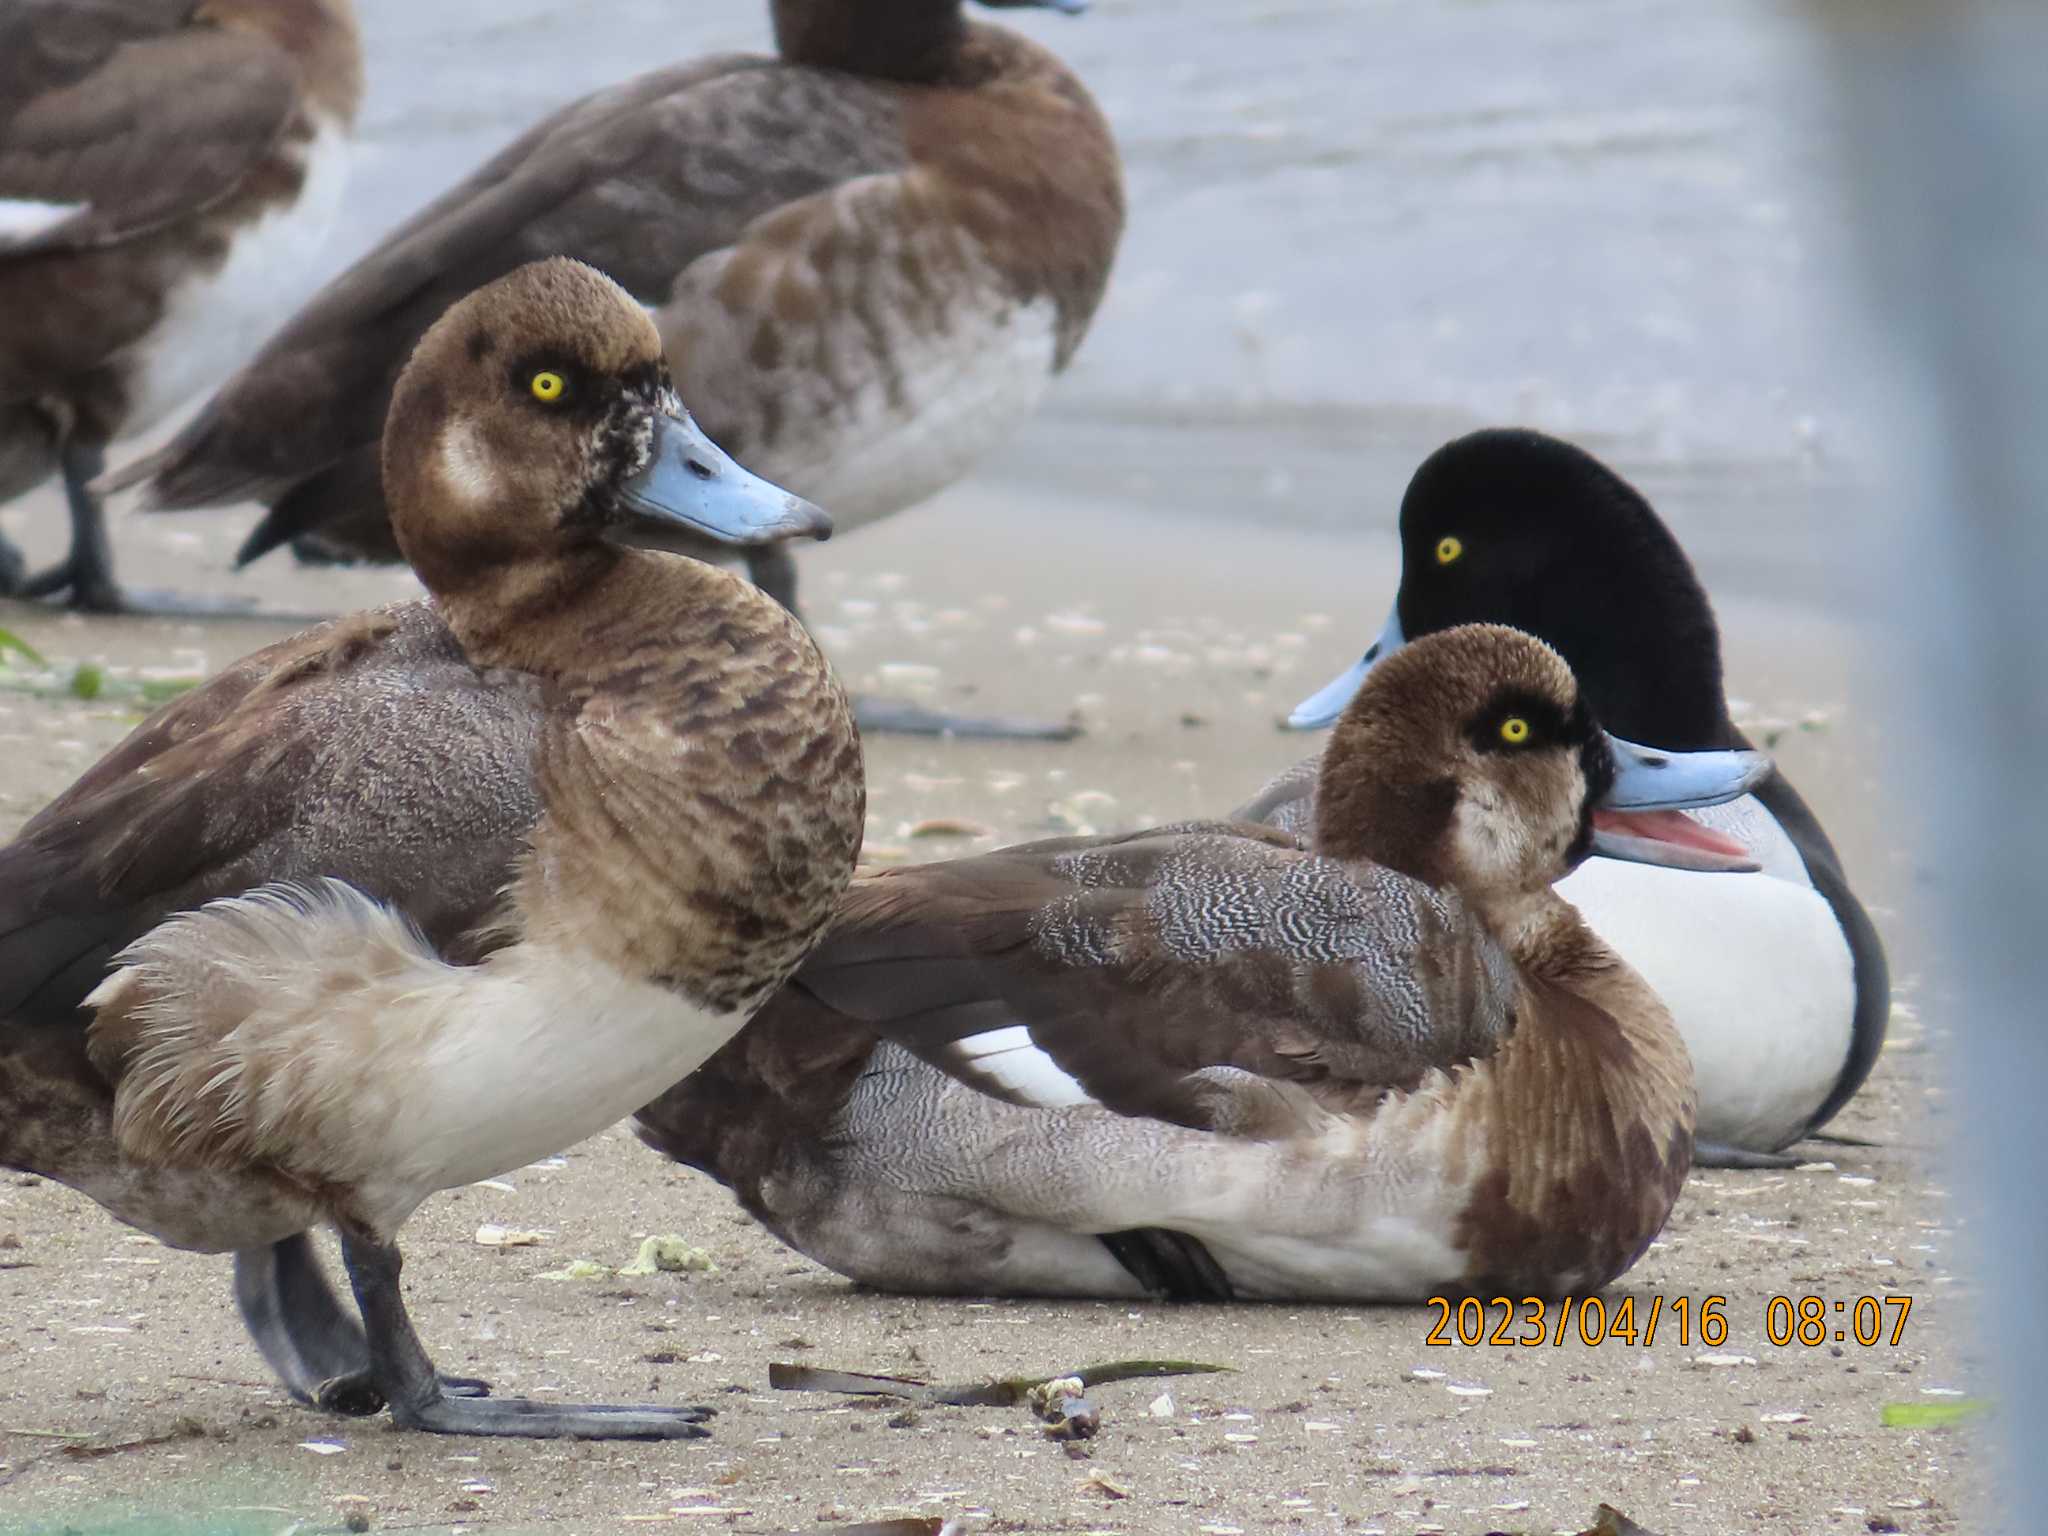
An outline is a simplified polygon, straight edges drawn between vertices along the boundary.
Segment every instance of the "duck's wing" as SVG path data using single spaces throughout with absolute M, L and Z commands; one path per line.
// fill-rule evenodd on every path
M 1229 821 L 1255 823 L 1281 830 L 1305 846 L 1312 837 L 1315 796 L 1321 765 L 1320 755 L 1302 760 L 1273 776 L 1253 797 L 1229 815 Z
M 109 958 L 165 916 L 272 881 L 335 877 L 402 908 L 436 943 L 453 943 L 488 917 L 539 809 L 530 771 L 541 710 L 530 678 L 476 672 L 430 605 L 415 602 L 339 619 L 268 647 L 157 711 L 0 850 L 0 1020 L 68 1024 L 84 1032 L 79 1002 L 104 976 Z
M 1361 1107 L 1438 1069 L 1490 1053 L 1510 1029 L 1515 985 L 1506 957 L 1454 900 L 1390 871 L 1350 872 L 1266 828 L 1217 822 L 1107 839 L 1066 840 L 874 875 L 855 882 L 832 934 L 792 984 L 811 998 L 901 1044 L 948 1073 L 1000 1098 L 1046 1107 L 1091 1103 L 1202 1127 L 1256 1133 L 1259 1095 L 1246 1096 L 1243 1077 L 1217 1078 L 1224 1067 L 1269 1085 L 1296 1085 L 1327 1110 Z M 1299 1093 L 1272 1095 L 1275 1112 L 1304 1101 Z
M 308 303 L 169 445 L 108 478 L 110 490 L 147 479 L 152 504 L 177 508 L 258 499 L 282 509 L 242 551 L 247 559 L 347 510 L 345 496 L 325 492 L 321 478 L 340 465 L 351 495 L 379 495 L 373 478 L 350 472 L 349 465 L 375 449 L 393 381 L 420 334 L 456 298 L 530 260 L 567 253 L 602 269 L 649 306 L 666 302 L 676 277 L 701 256 L 728 246 L 770 211 L 840 182 L 900 169 L 904 162 L 888 94 L 765 58 L 726 56 L 653 72 L 576 102 L 545 119 L 404 224 Z
M 247 31 L 190 23 L 190 0 L 150 0 L 116 5 L 100 0 L 10 0 L 0 8 L 0 261 L 29 254 L 105 247 L 136 238 L 229 198 L 272 151 L 292 120 L 301 92 L 292 62 L 279 47 Z

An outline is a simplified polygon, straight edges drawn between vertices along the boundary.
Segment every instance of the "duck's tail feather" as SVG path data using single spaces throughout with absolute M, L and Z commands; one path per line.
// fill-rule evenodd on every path
M 125 1151 L 140 1161 L 224 1166 L 272 1155 L 304 1134 L 303 1117 L 346 1057 L 372 1054 L 376 1040 L 357 1037 L 348 1020 L 376 1021 L 390 1004 L 459 975 L 404 916 L 338 880 L 275 884 L 168 919 L 117 956 L 117 969 L 83 1000 L 95 1013 L 87 1038 L 95 1065 L 115 1084 L 115 1132 Z

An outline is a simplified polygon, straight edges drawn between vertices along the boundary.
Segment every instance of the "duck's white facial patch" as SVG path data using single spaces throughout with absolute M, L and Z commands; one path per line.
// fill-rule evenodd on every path
M 439 450 L 442 478 L 451 492 L 472 505 L 490 501 L 499 490 L 499 476 L 473 422 L 459 420 L 446 427 L 440 437 Z

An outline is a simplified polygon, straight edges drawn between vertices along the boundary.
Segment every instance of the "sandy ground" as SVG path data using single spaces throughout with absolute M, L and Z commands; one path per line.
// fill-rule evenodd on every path
M 379 1529 L 617 1530 L 629 1521 L 769 1533 L 900 1513 L 957 1516 L 969 1532 L 1579 1531 L 1604 1499 L 1657 1532 L 1963 1531 L 1987 1476 L 1979 1430 L 1881 1428 L 1885 1403 L 1950 1404 L 1973 1387 L 1957 1205 L 1940 1170 L 1939 1031 L 1905 1006 L 1871 1086 L 1836 1124 L 1880 1147 L 1814 1147 L 1815 1164 L 1792 1174 L 1696 1173 L 1662 1240 L 1607 1301 L 1725 1298 L 1726 1341 L 1678 1340 L 1669 1310 L 1655 1344 L 1431 1347 L 1429 1310 L 938 1302 L 867 1295 L 777 1246 L 711 1182 L 659 1160 L 617 1128 L 549 1163 L 431 1201 L 407 1231 L 409 1301 L 439 1362 L 517 1392 L 716 1403 L 715 1439 L 669 1446 L 465 1442 L 299 1410 L 268 1381 L 231 1308 L 224 1260 L 167 1252 L 53 1183 L 0 1176 L 0 1531 L 335 1530 L 354 1512 Z M 1308 744 L 1273 730 L 1275 717 L 1376 630 L 1392 581 L 1394 476 L 1364 485 L 1352 529 L 1252 530 L 1216 504 L 1187 512 L 1030 495 L 997 471 L 921 510 L 803 556 L 812 616 L 851 681 L 978 707 L 1082 715 L 1088 736 L 1066 747 L 871 741 L 872 854 L 923 859 L 1076 826 L 1109 829 L 1228 807 Z M 1786 721 L 1779 757 L 1826 816 L 1894 941 L 1909 997 L 1917 961 L 1889 902 L 1911 883 L 1866 766 L 1887 722 L 1850 705 L 1860 631 L 1811 607 L 1786 607 L 1732 565 L 1720 586 L 1733 689 L 1752 718 Z M 86 659 L 108 669 L 97 701 L 0 690 L 0 834 L 10 831 L 134 723 L 134 679 L 209 672 L 288 627 L 280 622 L 89 621 L 0 604 L 0 618 L 68 673 Z M 1211 1360 L 1236 1374 L 1101 1388 L 1101 1435 L 1070 1453 L 1018 1409 L 920 1409 L 768 1391 L 772 1360 L 954 1380 L 1061 1370 L 1136 1356 Z M 119 520 L 129 572 L 192 588 L 219 587 L 240 516 Z M 1877 1345 L 1771 1346 L 1764 1313 L 1772 1296 L 1911 1298 L 1902 1339 Z M 279 562 L 241 583 L 274 607 L 334 611 L 407 591 L 405 575 L 298 572 Z M 544 1278 L 575 1258 L 625 1265 L 644 1235 L 674 1233 L 712 1253 L 715 1272 L 575 1281 Z M 45 496 L 9 510 L 7 526 L 48 550 L 59 522 Z M 493 1249 L 474 1239 L 486 1222 L 545 1234 L 539 1246 Z M 986 828 L 980 837 L 914 835 L 917 822 L 942 815 Z M 965 571 L 1002 571 L 1002 597 L 959 588 Z

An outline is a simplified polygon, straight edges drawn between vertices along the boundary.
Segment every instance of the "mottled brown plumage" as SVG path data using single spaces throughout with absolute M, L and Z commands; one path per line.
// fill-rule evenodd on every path
M 723 461 L 679 415 L 652 324 L 627 294 L 588 268 L 560 259 L 523 269 L 456 306 L 423 341 L 399 386 L 386 450 L 399 535 L 435 597 L 333 622 L 262 651 L 152 716 L 0 855 L 0 1160 L 74 1184 L 122 1217 L 182 1247 L 253 1250 L 326 1220 L 373 1258 L 424 1194 L 585 1134 L 632 1108 L 650 1075 L 686 1071 L 734 1030 L 816 942 L 851 871 L 864 814 L 859 745 L 846 699 L 802 627 L 744 580 L 693 560 L 633 547 L 682 506 L 765 508 L 763 527 L 816 526 L 814 515 Z M 258 1338 L 294 1390 L 313 1397 L 325 1375 L 289 1319 L 282 1335 Z M 672 484 L 659 477 L 675 442 L 699 444 Z
M 599 265 L 655 310 L 682 395 L 716 441 L 771 478 L 828 505 L 843 527 L 898 509 L 936 490 L 1014 426 L 1079 343 L 1105 285 L 1124 217 L 1118 160 L 1105 122 L 1081 85 L 1051 54 L 1014 34 L 964 21 L 958 0 L 778 0 L 774 10 L 780 57 L 720 56 L 656 71 L 576 102 L 542 122 L 410 220 L 323 292 L 165 449 L 114 476 L 115 484 L 147 480 L 149 501 L 174 508 L 255 498 L 271 509 L 242 551 L 247 560 L 293 538 L 330 557 L 396 559 L 372 463 L 390 382 L 411 343 L 452 297 L 529 258 L 563 252 Z M 755 562 L 785 601 L 794 591 L 784 559 Z
M 1693 1107 L 1689 1063 L 1661 1005 L 1548 888 L 1586 853 L 1590 812 L 1613 778 L 1607 747 L 1555 653 L 1514 631 L 1470 627 L 1416 646 L 1373 675 L 1325 753 L 1314 849 L 1261 826 L 1207 822 L 1111 838 L 1069 839 L 857 878 L 828 940 L 741 1041 L 640 1114 L 645 1139 L 726 1181 L 770 1227 L 818 1260 L 874 1284 L 918 1290 L 1127 1294 L 1156 1289 L 1277 1297 L 1400 1299 L 1468 1285 L 1549 1294 L 1598 1288 L 1629 1267 L 1662 1224 L 1688 1167 Z M 1504 748 L 1498 733 L 1510 717 L 1531 725 L 1527 749 Z M 1180 1234 L 1215 1263 L 1192 1278 Z M 871 1043 L 858 1067 L 843 1040 L 855 1028 Z
M 63 468 L 78 499 L 108 442 L 146 427 L 220 380 L 234 361 L 194 338 L 206 328 L 251 346 L 309 291 L 298 272 L 331 213 L 337 174 L 324 168 L 353 124 L 363 81 L 351 0 L 13 0 L 0 11 L 0 501 L 16 496 Z M 105 571 L 78 571 L 74 600 L 107 607 L 117 600 Z M 75 507 L 74 559 L 94 560 L 98 511 Z M 230 258 L 256 238 L 279 244 L 274 260 L 255 254 L 234 268 Z M 21 584 L 19 563 L 0 545 L 0 592 Z M 279 241 L 281 223 L 297 214 L 307 232 Z M 299 207 L 311 176 L 321 180 L 312 207 Z

